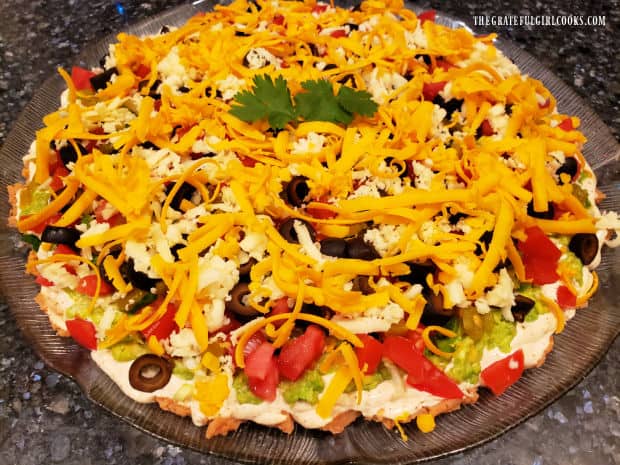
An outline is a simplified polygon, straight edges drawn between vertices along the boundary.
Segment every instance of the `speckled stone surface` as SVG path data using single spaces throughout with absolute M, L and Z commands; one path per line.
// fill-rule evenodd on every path
M 22 337 L 6 305 L 0 305 L 0 465 L 59 463 L 67 465 L 140 464 L 168 465 L 228 464 L 232 462 L 181 449 L 155 439 L 108 415 L 88 401 L 72 381 L 46 368 Z M 84 45 L 120 28 L 127 22 L 134 22 L 179 4 L 182 0 L 124 0 L 125 17 L 119 14 L 112 0 L 33 0 L 1 0 L 0 8 L 0 145 L 4 140 L 16 117 L 38 87 L 58 65 L 71 67 L 73 57 Z M 620 375 L 620 340 L 616 340 L 601 363 L 572 390 L 544 411 L 497 439 L 473 450 L 437 461 L 440 465 L 491 464 L 514 465 L 604 465 L 620 463 L 620 402 L 618 386 Z M 546 3 L 536 0 L 527 0 L 518 5 L 508 0 L 473 2 L 432 0 L 421 3 L 422 7 L 432 7 L 462 19 L 473 26 L 473 15 L 561 15 L 576 14 L 605 15 L 606 27 L 482 27 L 475 29 L 483 33 L 497 30 L 502 37 L 513 40 L 541 60 L 590 103 L 616 136 L 620 138 L 620 80 L 616 50 L 620 34 L 620 1 Z

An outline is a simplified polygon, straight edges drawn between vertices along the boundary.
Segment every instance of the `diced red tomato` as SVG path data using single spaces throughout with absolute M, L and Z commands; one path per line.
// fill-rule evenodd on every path
M 55 254 L 76 255 L 77 255 L 77 253 L 74 249 L 67 245 L 63 244 L 57 244 L 55 248 L 53 253 Z
M 424 83 L 422 92 L 425 100 L 431 101 L 437 96 L 440 91 L 442 91 L 447 83 L 447 81 L 438 81 L 440 82 L 428 83 Z
M 90 296 L 94 296 L 96 291 L 97 279 L 95 274 L 82 277 L 79 281 L 76 290 L 81 293 Z M 114 288 L 109 284 L 103 280 L 101 281 L 99 296 L 105 296 L 110 295 L 114 293 Z
M 247 342 L 243 349 L 244 360 L 262 344 L 266 339 L 262 332 L 255 332 L 250 338 Z
M 547 98 L 544 103 L 538 105 L 540 109 L 548 108 L 550 106 L 551 102 L 550 98 Z
M 266 376 L 264 380 L 256 379 L 258 378 L 248 377 L 248 383 L 251 391 L 257 396 L 266 401 L 271 401 L 275 400 L 277 388 L 279 381 L 279 375 L 278 368 L 275 356 L 272 356 L 269 360 L 268 367 L 266 371 Z
M 331 37 L 336 38 L 346 37 L 347 35 L 347 34 L 346 30 L 342 29 L 337 29 L 333 31 L 330 34 Z
M 411 340 L 401 336 L 389 336 L 384 340 L 383 347 L 383 355 L 407 372 L 407 383 L 418 390 L 424 391 L 443 398 L 462 398 L 463 394 L 456 383 L 426 358 L 423 353 L 417 350 Z
M 285 20 L 284 16 L 280 14 L 276 14 L 273 19 L 273 23 L 277 25 L 283 25 Z
M 65 184 L 64 183 L 63 178 L 69 175 L 69 171 L 66 167 L 62 165 L 58 165 L 54 170 L 52 175 L 52 179 L 50 185 L 51 188 L 56 192 L 63 188 Z
M 92 90 L 92 86 L 89 79 L 97 74 L 86 69 L 79 67 L 73 66 L 71 73 L 71 78 L 77 90 L 85 90 L 89 89 Z
M 90 350 L 96 350 L 97 346 L 96 329 L 93 323 L 89 321 L 77 318 L 76 319 L 68 320 L 66 322 L 67 329 L 74 340 L 82 346 Z
M 35 280 L 35 282 L 42 286 L 52 286 L 55 284 L 47 279 L 40 275 L 38 275 Z
M 484 384 L 496 395 L 502 394 L 506 389 L 517 381 L 522 375 L 524 368 L 524 356 L 522 348 L 510 355 L 492 364 L 486 368 L 481 373 L 481 378 Z
M 282 347 L 277 360 L 278 369 L 281 375 L 288 380 L 295 381 L 322 355 L 325 345 L 325 334 L 317 325 L 309 325 L 304 334 L 294 339 L 290 340 Z
M 135 74 L 141 78 L 145 78 L 146 76 L 150 74 L 151 70 L 150 67 L 143 64 L 140 64 L 137 69 L 136 68 Z
M 357 334 L 358 338 L 364 343 L 363 347 L 356 347 L 355 350 L 358 360 L 360 369 L 363 369 L 366 364 L 366 368 L 365 374 L 373 374 L 376 370 L 381 360 L 383 349 L 381 342 L 373 337 L 366 334 Z
M 559 286 L 557 290 L 557 301 L 559 305 L 562 309 L 575 308 L 577 304 L 576 297 L 569 289 L 567 286 Z
M 492 126 L 489 121 L 485 119 L 481 124 L 480 126 L 481 134 L 484 136 L 491 136 L 495 134 L 495 132 Z
M 218 332 L 221 332 L 227 334 L 241 327 L 241 323 L 233 317 L 232 316 L 227 314 L 226 316 L 228 317 L 230 321 L 225 325 L 218 329 Z
M 422 337 L 422 331 L 424 327 L 421 323 L 416 330 L 411 330 L 407 331 L 406 337 L 412 341 L 414 345 L 414 348 L 418 350 L 419 352 L 423 353 L 425 348 L 425 344 Z
M 121 213 L 119 212 L 114 213 L 113 215 L 106 218 L 104 215 L 104 211 L 108 208 L 109 203 L 105 200 L 101 200 L 95 208 L 93 212 L 97 223 L 109 223 L 110 227 L 117 226 L 124 223 L 124 219 Z
M 147 340 L 151 335 L 155 336 L 159 341 L 170 336 L 174 332 L 178 331 L 178 326 L 174 319 L 176 314 L 177 308 L 174 304 L 168 304 L 166 311 L 163 316 L 152 324 L 141 331 L 144 336 Z M 151 304 L 151 308 L 157 309 L 161 303 L 161 298 Z
M 275 301 L 269 313 L 269 316 L 279 315 L 280 314 L 289 313 L 291 310 L 288 305 L 288 297 L 285 296 Z M 281 321 L 276 321 L 272 323 L 274 327 L 278 328 L 285 323 L 286 320 L 279 320 Z
M 532 279 L 534 284 L 547 284 L 555 282 L 560 278 L 556 270 L 561 252 L 539 227 L 531 227 L 526 229 L 527 239 L 518 243 L 518 248 L 522 255 L 527 279 Z
M 56 222 L 61 218 L 61 214 L 56 214 L 54 215 L 31 228 L 30 230 L 38 234 L 42 233 L 46 226 L 50 225 Z M 28 217 L 26 216 L 25 216 L 21 218 L 23 219 Z
M 318 4 L 314 6 L 312 10 L 312 13 L 317 13 L 319 14 L 324 12 L 327 10 L 328 6 L 327 4 Z
M 263 341 L 245 357 L 245 366 L 244 370 L 247 376 L 256 380 L 264 381 L 268 377 L 268 372 L 271 367 L 271 361 L 273 357 L 275 349 L 271 342 Z
M 561 129 L 565 131 L 571 131 L 575 128 L 573 126 L 572 119 L 570 118 L 566 118 L 557 126 Z
M 448 71 L 450 69 L 456 67 L 453 64 L 445 60 L 441 59 L 437 59 L 436 62 L 437 67 L 439 67 L 443 69 L 444 71 Z
M 423 12 L 418 15 L 418 18 L 422 24 L 426 21 L 428 21 L 435 22 L 436 16 L 436 10 L 432 9 Z
M 245 167 L 253 167 L 256 165 L 257 161 L 253 158 L 240 155 L 239 157 L 242 163 Z

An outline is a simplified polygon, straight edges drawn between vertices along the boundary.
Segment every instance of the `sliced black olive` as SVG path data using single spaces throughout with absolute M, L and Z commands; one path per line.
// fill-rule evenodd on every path
M 196 189 L 191 184 L 184 182 L 173 197 L 170 204 L 170 207 L 179 211 L 182 200 L 190 200 L 196 191 Z M 167 185 L 166 193 L 168 194 L 173 188 L 174 184 Z
M 172 363 L 168 359 L 152 354 L 144 354 L 136 359 L 132 364 L 129 371 L 129 379 L 131 386 L 135 389 L 145 392 L 152 392 L 162 388 L 168 384 L 172 373 L 173 367 Z
M 135 288 L 141 289 L 145 291 L 149 291 L 158 284 L 159 280 L 151 278 L 145 273 L 135 270 L 134 260 L 131 258 L 121 265 L 120 270 L 122 277 L 131 283 Z
M 94 90 L 97 91 L 105 88 L 113 75 L 118 75 L 118 71 L 116 66 L 105 71 L 90 78 L 90 82 Z
M 80 237 L 80 232 L 73 228 L 53 226 L 49 225 L 45 227 L 45 228 L 41 236 L 41 241 L 56 244 L 63 244 L 71 246 L 74 246 Z
M 426 301 L 427 302 L 424 308 L 422 317 L 421 318 L 421 322 L 425 325 L 445 325 L 449 319 L 453 316 L 455 312 L 454 308 L 444 309 L 443 306 L 444 301 L 442 293 L 435 294 L 430 288 L 424 289 L 422 294 Z
M 178 261 L 179 259 L 178 253 L 180 249 L 184 248 L 187 246 L 181 243 L 177 243 L 170 247 L 170 251 L 173 256 L 175 259 L 175 261 Z
M 527 315 L 534 306 L 535 302 L 534 300 L 518 293 L 515 297 L 515 303 L 511 308 L 511 312 L 516 322 L 522 323 Z
M 333 310 L 326 306 L 318 306 L 315 304 L 303 304 L 301 311 L 302 313 L 314 315 L 321 317 L 325 319 L 331 319 L 334 313 Z M 295 322 L 296 326 L 300 328 L 305 328 L 313 323 L 305 320 L 297 319 Z
M 249 0 L 248 3 L 253 5 L 256 7 L 257 11 L 261 11 L 262 9 L 262 8 L 256 0 Z M 251 14 L 252 10 L 249 6 L 246 11 Z
M 169 26 L 165 25 L 163 26 L 162 26 L 159 33 L 161 34 L 165 34 L 169 32 L 170 32 L 170 30 Z
M 140 146 L 146 149 L 155 150 L 159 150 L 160 148 L 156 145 L 153 143 L 149 141 L 146 141 L 142 143 L 141 142 Z
M 240 37 L 248 37 L 251 35 L 247 33 L 240 30 L 236 30 L 235 32 L 235 36 Z
M 527 208 L 527 214 L 535 218 L 544 219 L 553 219 L 555 213 L 553 204 L 549 202 L 547 206 L 547 210 L 542 212 L 538 212 L 534 211 L 533 200 L 528 203 Z
M 309 42 L 308 46 L 312 55 L 316 57 L 322 56 L 321 55 L 318 48 L 316 44 L 310 43 Z
M 294 222 L 296 221 L 300 222 L 305 225 L 313 241 L 315 240 L 316 234 L 314 229 L 307 221 L 300 219 L 289 217 L 283 222 L 279 226 L 278 230 L 284 239 L 291 243 L 299 243 L 299 238 L 298 240 L 297 234 L 294 228 Z
M 421 58 L 426 65 L 429 66 L 432 64 L 431 58 L 429 55 L 425 54 L 417 54 L 413 57 L 417 59 Z
M 138 90 L 141 91 L 147 84 L 148 86 L 149 80 L 144 80 L 140 81 L 138 85 Z M 150 86 L 149 90 L 156 89 L 161 85 L 161 80 L 157 79 L 158 80 L 155 80 L 151 87 Z
M 344 26 L 349 26 L 349 29 L 352 31 L 357 30 L 359 29 L 359 25 L 354 23 L 345 23 Z
M 585 265 L 589 265 L 597 255 L 599 250 L 599 242 L 597 236 L 591 233 L 578 233 L 573 236 L 569 244 L 569 250 L 573 252 L 581 261 Z
M 363 238 L 362 236 L 358 236 L 351 239 L 347 240 L 347 256 L 354 259 L 369 260 L 380 258 L 380 256 L 372 244 L 368 244 Z
M 575 177 L 578 171 L 579 166 L 577 160 L 573 157 L 566 157 L 564 162 L 556 171 L 556 175 L 559 177 L 563 172 L 569 175 L 572 180 Z
M 399 276 L 399 280 L 407 282 L 411 284 L 419 284 L 425 287 L 427 286 L 427 278 L 428 274 L 433 274 L 436 270 L 436 265 L 431 261 L 421 263 L 408 263 L 410 271 L 409 275 Z
M 242 276 L 249 275 L 251 269 L 257 262 L 257 260 L 252 257 L 250 257 L 250 259 L 245 263 L 239 266 L 239 275 Z
M 71 162 L 76 162 L 78 157 L 78 153 L 74 150 L 73 144 L 67 144 L 59 150 L 60 157 L 62 161 L 65 166 Z M 88 153 L 87 149 L 82 146 L 82 145 L 78 143 L 77 146 L 82 155 L 86 154 Z
M 185 86 L 182 86 L 178 88 L 178 91 L 182 93 L 187 93 L 191 90 L 189 88 Z
M 512 109 L 514 105 L 509 103 L 505 105 L 505 112 L 507 115 L 511 115 L 512 113 Z
M 351 86 L 354 87 L 355 87 L 355 79 L 353 75 L 351 74 L 347 74 L 337 81 L 337 82 L 343 85 L 346 85 L 350 80 L 351 82 Z
M 361 1 L 360 3 L 356 3 L 355 5 L 351 7 L 351 11 L 356 12 L 360 12 L 361 10 Z
M 353 290 L 360 292 L 364 295 L 369 295 L 375 293 L 375 289 L 370 285 L 369 280 L 369 276 L 361 275 L 357 275 L 353 280 Z
M 296 176 L 291 179 L 286 186 L 286 195 L 288 200 L 291 205 L 297 207 L 301 207 L 306 201 L 310 190 L 307 183 L 308 179 L 303 176 Z
M 347 243 L 344 239 L 338 238 L 325 238 L 320 241 L 320 250 L 322 254 L 335 257 L 341 258 L 345 258 L 347 255 Z
M 250 294 L 248 283 L 240 282 L 231 290 L 231 299 L 225 303 L 225 309 L 239 316 L 247 318 L 261 315 L 258 311 L 248 304 L 244 303 L 244 298 Z
M 463 99 L 455 99 L 453 98 L 447 101 L 445 101 L 443 97 L 438 94 L 433 99 L 433 103 L 439 106 L 446 111 L 446 117 L 448 120 L 451 119 L 452 115 L 455 111 L 459 111 L 461 108 L 463 103 Z
M 456 212 L 458 213 L 450 214 L 448 220 L 451 225 L 456 225 L 461 219 L 469 217 L 468 216 L 468 215 L 464 213 L 460 212 Z
M 337 67 L 337 65 L 331 63 L 327 64 L 323 67 L 322 71 L 327 71 L 338 68 Z
M 485 231 L 480 237 L 478 241 L 486 245 L 486 249 L 488 250 L 488 248 L 491 242 L 493 236 L 493 232 L 491 230 L 487 230 L 489 231 Z M 474 253 L 479 256 L 482 255 L 483 250 L 480 244 L 477 244 L 476 248 Z

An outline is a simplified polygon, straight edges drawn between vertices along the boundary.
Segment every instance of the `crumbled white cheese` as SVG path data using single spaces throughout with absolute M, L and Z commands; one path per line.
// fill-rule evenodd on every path
M 414 31 L 405 31 L 405 40 L 408 48 L 413 49 L 422 49 L 427 48 L 428 42 L 425 34 L 420 22 L 419 21 Z
M 267 236 L 261 233 L 255 232 L 249 231 L 251 232 L 246 232 L 244 237 L 239 244 L 242 250 L 246 252 L 249 256 L 259 261 L 263 259 L 265 255 L 268 242 Z
M 322 149 L 326 141 L 326 137 L 320 134 L 313 132 L 309 132 L 306 137 L 300 138 L 293 143 L 291 153 L 295 155 L 305 154 L 312 153 L 319 153 Z
M 368 309 L 361 314 L 354 317 L 349 316 L 345 314 L 336 314 L 332 319 L 332 321 L 354 333 L 361 334 L 366 334 L 374 332 L 386 332 L 393 324 L 398 323 L 403 319 L 404 315 L 403 309 L 395 303 L 389 302 L 385 307 L 372 307 Z
M 173 356 L 180 357 L 190 357 L 200 355 L 200 348 L 194 334 L 193 330 L 190 328 L 183 328 L 178 331 L 170 334 L 169 338 L 162 341 L 167 353 Z
M 380 70 L 376 66 L 372 71 L 363 73 L 362 77 L 366 85 L 367 89 L 372 95 L 374 100 L 379 104 L 383 104 L 386 98 L 396 90 L 407 83 L 407 79 L 398 73 L 394 72 L 391 73 L 384 70 Z
M 487 119 L 489 122 L 495 133 L 495 138 L 502 139 L 508 126 L 510 118 L 505 112 L 505 108 L 504 104 L 499 103 L 492 106 L 489 110 L 487 115 Z
M 435 175 L 431 168 L 430 168 L 423 163 L 415 160 L 411 162 L 411 166 L 414 174 L 414 184 L 416 188 L 424 190 L 431 190 L 431 183 L 434 176 Z
M 162 84 L 166 84 L 172 88 L 175 91 L 189 81 L 189 77 L 187 71 L 181 62 L 178 52 L 178 47 L 174 46 L 170 50 L 168 54 L 158 63 L 157 68 Z
M 482 42 L 479 41 L 474 43 L 474 47 L 467 59 L 459 61 L 456 66 L 463 68 L 476 63 L 481 62 L 485 63 L 495 69 L 502 78 L 506 78 L 512 75 L 520 74 L 518 67 L 507 58 L 501 51 Z
M 264 48 L 260 47 L 256 47 L 249 50 L 245 57 L 248 64 L 248 68 L 253 69 L 259 69 L 267 66 L 272 65 L 277 68 L 281 67 L 280 66 L 280 59 Z
M 225 79 L 217 81 L 216 84 L 219 91 L 221 92 L 223 100 L 229 100 L 233 98 L 243 87 L 246 80 L 238 78 L 234 74 L 229 74 Z
M 293 227 L 297 235 L 303 253 L 316 260 L 320 264 L 325 261 L 319 249 L 312 239 L 308 230 L 305 224 L 300 221 L 296 220 L 293 223 Z
M 406 227 L 402 225 L 382 224 L 377 227 L 371 228 L 366 231 L 363 238 L 365 242 L 372 244 L 379 254 L 384 257 L 397 245 L 401 237 L 402 232 L 404 231 Z
M 235 261 L 224 259 L 218 255 L 211 253 L 207 253 L 204 257 L 200 257 L 198 261 L 199 272 L 197 293 L 207 293 L 211 298 L 224 300 L 232 289 L 237 283 L 239 279 L 239 272 Z
M 515 321 L 510 308 L 515 304 L 514 294 L 513 290 L 514 284 L 507 271 L 506 268 L 502 268 L 499 273 L 499 278 L 497 283 L 491 290 L 487 292 L 485 296 L 477 299 L 475 305 L 479 313 L 488 313 L 487 307 L 496 307 L 501 309 L 503 318 L 508 321 Z

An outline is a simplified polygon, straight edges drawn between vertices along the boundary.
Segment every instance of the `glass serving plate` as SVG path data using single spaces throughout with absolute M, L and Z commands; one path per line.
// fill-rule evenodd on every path
M 0 171 L 0 289 L 21 329 L 40 357 L 51 367 L 75 380 L 88 398 L 119 418 L 148 433 L 181 446 L 242 461 L 265 463 L 415 463 L 465 450 L 492 439 L 537 413 L 569 390 L 597 364 L 620 331 L 620 315 L 617 292 L 612 288 L 620 276 L 619 250 L 605 249 L 599 270 L 600 288 L 587 309 L 580 310 L 561 335 L 555 337 L 555 348 L 541 369 L 530 370 L 502 396 L 496 397 L 481 389 L 479 402 L 438 418 L 436 430 L 428 434 L 421 434 L 413 424 L 404 426 L 410 441 L 404 442 L 396 432 L 387 430 L 380 424 L 359 420 L 337 436 L 296 426 L 294 433 L 288 436 L 275 429 L 245 423 L 232 435 L 205 440 L 203 428 L 195 427 L 190 420 L 163 411 L 153 404 L 140 404 L 125 396 L 90 358 L 89 353 L 68 339 L 57 336 L 34 301 L 38 288 L 33 278 L 23 272 L 28 250 L 21 242 L 18 233 L 7 226 L 8 208 L 7 185 L 20 181 L 23 155 L 27 152 L 44 115 L 57 109 L 64 82 L 57 74 L 46 81 L 19 117 L 0 152 L 2 167 Z M 580 97 L 538 61 L 511 42 L 498 40 L 496 45 L 520 67 L 521 71 L 543 81 L 555 96 L 561 111 L 581 118 L 583 131 L 588 139 L 584 153 L 599 178 L 599 189 L 607 195 L 600 207 L 605 210 L 620 209 L 620 147 L 606 126 Z M 207 1 L 194 5 L 184 5 L 129 27 L 126 31 L 137 35 L 157 33 L 163 25 L 180 25 L 197 12 L 212 9 L 214 2 Z M 96 65 L 116 36 L 111 35 L 84 50 L 74 62 L 91 67 Z M 458 20 L 439 14 L 436 21 L 453 27 L 467 27 Z M 347 2 L 336 2 L 346 7 Z

